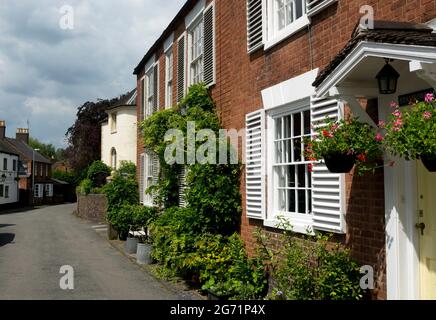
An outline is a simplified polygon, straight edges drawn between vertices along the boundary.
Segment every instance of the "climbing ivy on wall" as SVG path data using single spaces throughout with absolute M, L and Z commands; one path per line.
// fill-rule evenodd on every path
M 179 185 L 178 176 L 183 165 L 174 163 L 170 164 L 165 161 L 165 152 L 175 140 L 164 139 L 169 130 L 179 130 L 183 135 L 183 157 L 187 167 L 186 196 L 187 206 L 196 212 L 200 221 L 209 227 L 208 231 L 213 233 L 230 234 L 237 229 L 241 213 L 240 177 L 241 169 L 241 164 L 188 163 L 188 146 L 192 139 L 188 141 L 188 126 L 195 124 L 195 135 L 201 130 L 207 129 L 214 133 L 216 140 L 211 143 L 216 143 L 216 154 L 211 157 L 216 159 L 220 158 L 220 147 L 227 146 L 226 155 L 228 160 L 231 150 L 230 144 L 219 139 L 219 131 L 222 127 L 215 111 L 215 105 L 206 87 L 202 84 L 192 86 L 184 99 L 174 108 L 157 112 L 144 121 L 141 125 L 144 140 L 145 148 L 154 152 L 158 155 L 160 162 L 159 182 L 148 191 L 154 194 L 157 205 L 163 208 L 168 208 L 179 205 Z M 195 150 L 197 151 L 209 138 L 195 140 Z

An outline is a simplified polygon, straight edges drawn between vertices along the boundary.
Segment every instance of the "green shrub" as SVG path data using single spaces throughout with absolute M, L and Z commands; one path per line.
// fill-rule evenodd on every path
M 87 174 L 87 178 L 91 180 L 93 184 L 93 187 L 100 187 L 106 184 L 106 179 L 111 173 L 111 169 L 105 164 L 101 161 L 97 161 L 93 162 L 88 169 Z
M 103 187 L 103 193 L 106 194 L 108 201 L 108 212 L 115 212 L 119 210 L 123 205 L 127 204 L 134 205 L 139 204 L 139 199 L 138 186 L 136 180 L 132 178 L 126 178 L 116 175 L 111 182 Z
M 133 163 L 129 161 L 122 161 L 121 160 L 119 169 L 116 170 L 116 174 L 118 174 L 125 177 L 135 177 L 136 175 L 136 165 Z
M 76 190 L 78 194 L 84 195 L 88 195 L 91 193 L 93 186 L 93 184 L 91 180 L 89 179 L 83 179 L 79 185 Z
M 243 242 L 238 234 L 227 237 L 206 234 L 196 242 L 195 246 L 196 252 L 189 258 L 195 268 L 199 271 L 200 279 L 204 284 L 202 289 L 210 291 L 219 296 L 225 296 L 234 299 L 241 299 L 241 300 L 261 298 L 265 292 L 267 282 L 264 267 L 259 258 L 249 258 L 243 244 Z
M 189 167 L 187 178 L 187 187 L 185 197 L 189 208 L 195 211 L 202 226 L 203 232 L 218 234 L 230 235 L 236 231 L 239 225 L 241 213 L 240 176 L 240 165 L 213 165 L 207 164 L 203 165 L 197 164 Z
M 333 244 L 328 236 L 319 234 L 315 237 L 295 235 L 289 228 L 279 239 L 281 246 L 275 249 L 271 249 L 271 239 L 259 230 L 256 234 L 259 245 L 259 253 L 263 260 L 269 267 L 269 272 L 272 279 L 272 299 L 305 300 L 359 300 L 364 296 L 360 285 L 360 271 L 356 262 L 352 259 L 348 250 L 343 248 L 338 244 Z

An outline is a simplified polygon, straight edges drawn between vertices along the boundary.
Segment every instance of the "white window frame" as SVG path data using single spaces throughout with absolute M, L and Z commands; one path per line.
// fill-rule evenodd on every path
M 153 195 L 146 193 L 149 188 L 155 184 L 155 178 L 153 174 L 154 170 L 155 170 L 153 160 L 153 154 L 150 152 L 145 152 L 144 155 L 144 171 L 143 173 L 144 177 L 143 179 L 144 183 L 144 187 L 143 204 L 146 206 L 154 206 L 154 199 Z
M 275 125 L 276 119 L 282 117 L 310 110 L 310 99 L 303 99 L 303 100 L 293 103 L 271 110 L 267 114 L 267 125 L 269 129 L 267 132 L 267 144 L 271 149 L 267 154 L 267 179 L 268 201 L 267 218 L 264 222 L 265 226 L 276 228 L 281 226 L 277 226 L 278 221 L 278 217 L 283 217 L 292 225 L 294 233 L 295 232 L 306 234 L 313 234 L 313 215 L 311 206 L 308 208 L 307 194 L 309 193 L 311 198 L 311 188 L 306 190 L 306 207 L 310 210 L 306 214 L 302 214 L 294 212 L 290 213 L 280 212 L 277 206 L 277 197 L 278 195 L 276 191 L 277 181 L 277 176 L 274 168 L 276 167 L 275 136 Z M 313 162 L 307 161 L 306 161 L 296 163 L 301 165 L 305 164 L 307 165 Z M 310 184 L 312 187 L 312 179 L 309 174 L 310 180 Z M 298 206 L 298 202 L 296 198 L 296 206 Z M 293 165 L 291 162 L 289 165 Z
M 165 103 L 165 107 L 166 109 L 171 108 L 173 102 L 173 97 L 174 89 L 173 91 L 174 73 L 173 65 L 174 59 L 173 50 L 173 46 L 171 45 L 167 50 L 165 53 Z
M 199 83 L 203 82 L 204 78 L 204 22 L 203 13 L 201 13 L 189 27 L 187 30 L 188 42 L 187 50 L 188 58 L 188 86 Z M 200 38 L 195 42 L 200 45 L 200 53 L 194 57 L 193 51 L 194 47 L 194 38 L 195 32 L 198 32 Z M 198 78 L 194 79 L 194 71 L 197 67 L 199 71 Z
M 263 11 L 267 13 L 263 15 L 264 25 L 265 44 L 264 49 L 266 50 L 272 47 L 287 38 L 299 31 L 305 27 L 310 24 L 310 19 L 307 13 L 307 7 L 306 0 L 284 0 L 282 1 L 292 3 L 294 4 L 298 1 L 302 2 L 303 8 L 302 6 L 303 13 L 301 17 L 297 18 L 293 15 L 295 20 L 288 24 L 283 28 L 279 30 L 278 26 L 277 7 L 277 0 L 263 0 Z
M 44 185 L 42 184 L 35 184 L 34 194 L 34 198 L 43 198 Z
M 144 97 L 145 97 L 144 110 L 144 118 L 146 119 L 152 115 L 153 113 L 153 108 L 154 90 L 154 68 L 154 64 L 146 71 L 145 76 L 145 82 L 144 80 L 145 88 L 144 87 L 145 92 Z
M 53 184 L 45 184 L 45 196 L 48 197 L 53 197 Z

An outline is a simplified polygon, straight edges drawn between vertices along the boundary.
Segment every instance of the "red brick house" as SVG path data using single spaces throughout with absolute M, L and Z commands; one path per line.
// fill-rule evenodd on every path
M 54 185 L 56 182 L 51 179 L 52 169 L 52 162 L 33 149 L 29 144 L 29 130 L 25 128 L 18 128 L 16 134 L 16 138 L 11 138 L 3 136 L 3 142 L 19 156 L 20 169 L 25 172 L 19 176 L 20 202 L 25 205 L 32 204 L 52 203 L 54 195 Z
M 302 138 L 311 134 L 311 125 L 327 116 L 337 119 L 350 112 L 372 124 L 387 117 L 390 101 L 402 101 L 412 94 L 436 87 L 436 37 L 435 30 L 436 2 L 432 0 L 401 1 L 393 0 L 237 0 L 188 0 L 136 68 L 138 96 L 137 104 L 138 122 L 153 112 L 176 104 L 185 94 L 189 85 L 202 81 L 209 86 L 224 128 L 240 130 L 246 128 L 247 142 L 243 155 L 246 163 L 244 177 L 241 188 L 244 204 L 241 233 L 249 251 L 255 246 L 252 234 L 255 227 L 262 227 L 267 232 L 276 232 L 276 216 L 285 213 L 297 232 L 305 233 L 308 228 L 336 233 L 338 240 L 351 248 L 352 254 L 362 265 L 371 265 L 375 271 L 374 297 L 380 299 L 405 299 L 436 298 L 436 247 L 431 243 L 436 243 L 436 215 L 425 214 L 436 207 L 430 193 L 436 186 L 436 176 L 424 171 L 420 163 L 396 159 L 396 166 L 381 168 L 373 175 L 358 177 L 351 174 L 332 174 L 321 164 L 316 165 L 313 174 L 308 171 L 309 162 L 301 156 Z M 151 202 L 142 193 L 153 180 L 157 160 L 146 154 L 138 135 L 138 179 L 141 183 L 141 199 L 144 204 Z M 397 91 L 390 95 L 380 95 L 375 77 L 385 63 L 386 58 L 400 74 Z M 425 237 L 416 226 L 419 221 L 428 225 Z M 373 13 L 374 25 L 365 24 L 366 20 Z

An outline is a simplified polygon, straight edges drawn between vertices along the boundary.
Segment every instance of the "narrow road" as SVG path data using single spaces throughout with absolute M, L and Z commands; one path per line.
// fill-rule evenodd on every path
M 117 299 L 126 300 L 151 299 L 155 300 L 182 299 L 180 295 L 148 274 L 143 271 L 115 249 L 93 229 L 93 224 L 81 220 L 72 215 L 75 205 L 63 205 L 22 212 L 7 214 L 0 214 L 0 299 L 66 299 L 70 300 L 79 299 Z M 61 280 L 60 268 L 65 265 L 72 266 L 74 270 L 74 290 L 62 290 L 59 285 Z

